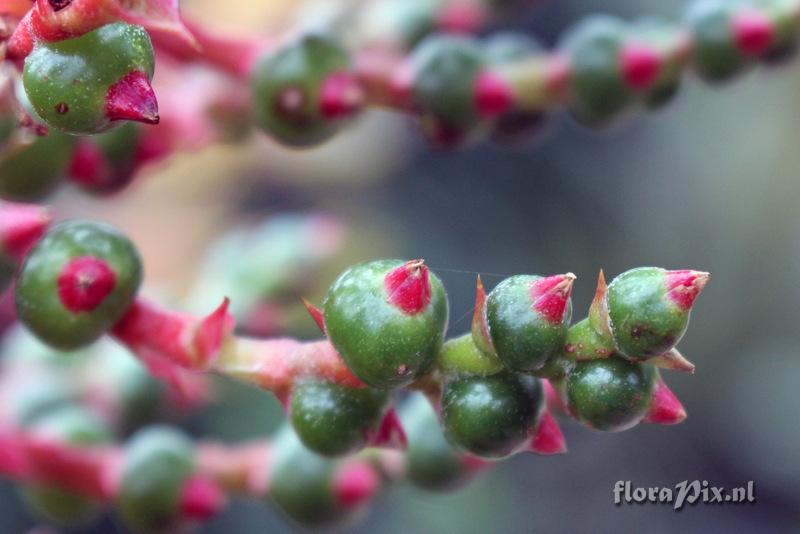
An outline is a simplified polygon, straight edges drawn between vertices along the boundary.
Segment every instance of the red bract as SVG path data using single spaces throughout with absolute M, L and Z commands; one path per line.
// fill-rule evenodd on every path
M 571 273 L 551 276 L 536 281 L 531 284 L 530 293 L 533 304 L 533 309 L 539 313 L 548 321 L 553 324 L 559 324 L 563 319 L 571 294 L 573 284 L 576 277 Z
M 431 290 L 428 267 L 424 265 L 423 260 L 411 260 L 389 272 L 385 277 L 385 288 L 388 296 L 387 300 L 407 315 L 415 315 L 423 311 L 430 304 Z
M 695 300 L 707 283 L 710 277 L 709 273 L 705 272 L 690 270 L 675 270 L 667 272 L 666 281 L 668 292 L 668 297 L 682 310 L 687 311 L 691 309 Z
M 89 256 L 85 256 L 72 259 L 63 266 L 58 276 L 57 283 L 59 297 L 64 307 L 76 314 L 96 309 L 116 287 L 116 275 L 107 262 L 101 259 Z
M 5 252 L 19 259 L 23 258 L 31 246 L 42 236 L 53 219 L 47 209 L 37 205 L 7 202 L 0 202 L 0 245 Z

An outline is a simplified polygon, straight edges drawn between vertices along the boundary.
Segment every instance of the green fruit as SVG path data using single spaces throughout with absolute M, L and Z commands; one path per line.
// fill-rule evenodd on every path
M 391 302 L 386 286 L 386 278 L 389 273 L 408 264 L 400 260 L 378 260 L 353 266 L 343 273 L 330 288 L 324 302 L 324 318 L 328 336 L 352 372 L 369 385 L 383 389 L 397 388 L 408 384 L 430 367 L 442 346 L 448 315 L 447 297 L 439 279 L 433 273 L 429 274 L 427 286 L 429 301 L 416 313 L 410 314 Z M 427 267 L 421 266 L 427 272 Z
M 323 85 L 330 75 L 350 71 L 350 61 L 348 53 L 334 38 L 321 34 L 312 33 L 304 35 L 269 53 L 258 61 L 251 78 L 252 103 L 257 125 L 284 144 L 296 147 L 306 147 L 322 143 L 334 135 L 341 124 L 323 115 L 320 105 L 320 96 Z
M 719 82 L 729 79 L 742 71 L 746 64 L 746 59 L 737 46 L 732 29 L 732 16 L 735 8 L 731 3 L 724 0 L 695 0 L 690 6 L 687 12 L 686 21 L 690 29 L 693 41 L 693 58 L 698 72 L 706 81 Z
M 34 515 L 49 523 L 66 528 L 82 527 L 96 518 L 102 507 L 101 503 L 91 499 L 60 488 L 30 485 L 19 488 L 26 504 Z M 66 406 L 40 416 L 31 426 L 31 430 L 40 435 L 45 435 L 72 445 L 96 445 L 110 442 L 111 435 L 105 425 L 90 413 L 77 406 Z
M 359 389 L 350 388 L 327 382 L 307 381 L 296 384 L 292 390 L 291 403 L 291 421 L 293 428 L 304 445 L 316 453 L 326 456 L 337 456 L 355 452 L 363 448 L 367 443 L 369 435 L 376 431 L 389 400 L 388 392 L 367 387 Z
M 560 292 L 550 293 L 549 281 L 556 277 L 545 278 L 531 275 L 519 275 L 505 279 L 489 293 L 486 303 L 486 318 L 492 343 L 499 358 L 507 368 L 522 371 L 534 371 L 544 366 L 547 361 L 562 350 L 571 318 L 572 309 L 570 297 L 571 279 L 557 275 L 568 287 Z M 536 289 L 544 285 L 541 293 Z
M 449 376 L 472 375 L 491 375 L 500 372 L 504 369 L 503 364 L 495 354 L 482 352 L 476 345 L 472 335 L 466 334 L 457 338 L 451 339 L 444 343 L 438 358 L 438 365 L 444 374 Z
M 625 430 L 637 424 L 644 416 L 649 408 L 657 374 L 654 366 L 630 362 L 616 356 L 607 358 L 577 363 L 566 380 L 566 397 L 569 410 L 576 418 L 589 427 L 599 430 L 612 432 Z
M 485 60 L 477 41 L 468 37 L 448 35 L 434 35 L 423 40 L 415 49 L 410 59 L 413 72 L 412 96 L 422 113 L 422 125 L 428 135 L 436 142 L 447 145 L 454 145 L 462 143 L 481 125 L 482 121 L 475 104 L 475 85 L 478 74 L 484 69 Z
M 446 437 L 451 444 L 465 451 L 484 458 L 502 458 L 515 452 L 524 445 L 534 427 L 543 402 L 543 391 L 538 380 L 528 376 L 510 373 L 505 373 L 486 377 L 468 377 L 449 381 L 445 384 L 442 402 L 442 420 Z
M 567 33 L 561 47 L 568 56 L 571 68 L 570 85 L 571 95 L 570 108 L 577 119 L 591 126 L 601 126 L 607 124 L 632 102 L 632 94 L 624 80 L 620 67 L 619 55 L 625 38 L 626 27 L 622 20 L 608 16 L 594 16 L 585 19 Z
M 306 526 L 313 527 L 329 526 L 348 520 L 356 510 L 345 506 L 337 500 L 334 489 L 334 475 L 338 462 L 316 454 L 304 447 L 295 434 L 287 427 L 275 441 L 276 447 L 276 457 L 270 473 L 269 497 L 290 518 Z
M 50 131 L 48 135 L 38 136 L 26 143 L 12 143 L 5 147 L 0 158 L 0 197 L 13 200 L 31 201 L 40 199 L 46 196 L 59 184 L 71 157 L 73 145 L 72 138 L 57 131 Z
M 656 79 L 643 95 L 645 105 L 653 110 L 668 103 L 677 93 L 680 86 L 685 60 L 685 55 L 681 41 L 683 37 L 673 23 L 657 18 L 645 18 L 637 21 L 631 29 L 630 39 L 643 43 L 654 50 L 658 51 L 662 58 L 662 62 Z
M 72 134 L 93 134 L 107 130 L 120 122 L 113 122 L 107 111 L 107 96 L 111 87 L 133 72 L 140 72 L 150 81 L 154 72 L 154 51 L 147 32 L 139 26 L 118 22 L 103 26 L 79 37 L 52 42 L 38 41 L 34 49 L 26 58 L 23 74 L 24 88 L 31 105 L 48 126 Z
M 525 34 L 516 32 L 500 32 L 490 36 L 484 43 L 484 54 L 488 63 L 492 65 L 503 65 L 527 59 L 543 52 L 543 47 L 538 41 Z M 499 144 L 508 145 L 518 145 L 529 142 L 541 134 L 546 122 L 547 117 L 545 113 L 539 112 L 512 111 L 501 116 L 494 125 L 490 135 L 492 140 Z
M 607 299 L 609 312 L 609 321 L 615 345 L 621 354 L 631 359 L 642 360 L 661 355 L 674 347 L 684 335 L 688 326 L 690 315 L 689 311 L 683 309 L 668 298 L 667 278 L 668 272 L 662 268 L 644 267 L 627 271 L 614 279 L 609 286 Z
M 163 426 L 153 426 L 139 431 L 130 440 L 126 446 L 122 469 L 117 505 L 120 514 L 125 523 L 134 530 L 147 532 L 160 531 L 166 532 L 173 531 L 179 518 L 179 505 L 183 488 L 194 469 L 192 445 L 184 435 L 169 427 Z
M 422 395 L 416 395 L 402 405 L 400 413 L 409 443 L 406 453 L 407 469 L 407 477 L 412 484 L 421 488 L 434 491 L 447 491 L 462 487 L 474 477 L 474 472 L 464 461 L 464 455 L 455 449 L 445 438 L 435 412 L 428 401 Z
M 95 222 L 76 220 L 56 225 L 32 248 L 21 269 L 16 288 L 16 306 L 20 320 L 41 340 L 59 349 L 74 349 L 88 344 L 97 339 L 112 327 L 126 312 L 136 296 L 142 277 L 141 260 L 134 246 L 127 237 L 111 226 Z M 91 258 L 103 264 L 108 271 L 90 280 L 91 284 L 103 282 L 102 292 L 90 295 L 65 293 L 64 274 L 69 272 L 80 258 Z M 87 280 L 81 278 L 83 271 L 77 270 L 75 279 L 82 285 L 87 285 Z M 67 289 L 81 290 L 66 282 Z

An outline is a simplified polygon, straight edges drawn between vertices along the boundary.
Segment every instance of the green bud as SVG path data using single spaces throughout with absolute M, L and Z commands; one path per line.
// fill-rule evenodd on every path
M 466 140 L 482 123 L 475 102 L 475 85 L 477 77 L 485 65 L 483 54 L 478 44 L 474 39 L 462 36 L 446 35 L 433 35 L 422 41 L 415 49 L 410 59 L 413 75 L 412 95 L 415 103 L 421 108 L 423 128 L 432 140 L 442 145 L 457 145 Z
M 655 386 L 657 372 L 654 366 L 630 362 L 615 355 L 607 358 L 578 362 L 566 380 L 566 397 L 569 410 L 579 421 L 592 428 L 604 431 L 622 431 L 636 425 L 646 414 L 650 405 L 652 393 Z
M 310 33 L 292 41 L 267 54 L 258 61 L 251 78 L 252 104 L 258 126 L 284 144 L 296 147 L 306 147 L 322 143 L 334 135 L 340 126 L 338 119 L 351 115 L 360 104 L 362 95 L 350 77 L 350 59 L 346 50 L 333 38 L 325 34 Z M 344 81 L 341 86 L 325 85 L 338 79 Z
M 389 400 L 388 392 L 368 387 L 357 389 L 319 381 L 303 381 L 294 386 L 291 397 L 291 420 L 293 428 L 304 445 L 316 453 L 326 456 L 339 456 L 358 451 L 366 445 L 370 436 L 375 434 Z
M 493 346 L 499 358 L 507 368 L 522 371 L 533 371 L 541 368 L 548 360 L 562 351 L 572 313 L 570 294 L 575 277 L 570 273 L 545 277 L 526 275 L 518 275 L 505 279 L 489 293 L 486 302 L 486 319 Z
M 690 6 L 687 12 L 686 21 L 691 32 L 693 43 L 693 57 L 695 65 L 699 74 L 708 81 L 717 82 L 729 79 L 742 71 L 746 64 L 746 58 L 737 46 L 732 26 L 732 17 L 735 7 L 732 3 L 725 0 L 695 0 Z
M 163 426 L 152 426 L 139 431 L 129 441 L 126 447 L 122 469 L 117 505 L 120 514 L 126 525 L 137 531 L 152 532 L 162 531 L 166 532 L 173 531 L 179 516 L 179 509 L 182 490 L 193 470 L 193 451 L 191 443 L 184 435 L 169 427 Z
M 669 271 L 653 267 L 642 267 L 625 272 L 614 279 L 609 286 L 607 299 L 609 323 L 614 342 L 621 355 L 633 360 L 643 360 L 658 356 L 675 347 L 685 333 L 694 301 L 708 280 L 708 273 L 688 270 Z
M 50 131 L 48 135 L 36 137 L 26 142 L 12 142 L 3 149 L 0 158 L 0 197 L 13 200 L 32 201 L 45 197 L 59 184 L 69 162 L 72 153 L 73 141 L 71 137 L 56 131 Z
M 504 373 L 485 377 L 469 377 L 452 380 L 445 384 L 442 402 L 442 420 L 446 437 L 451 444 L 465 451 L 484 458 L 502 458 L 519 450 L 530 436 L 543 403 L 543 390 L 538 380 L 532 377 L 511 373 Z
M 543 52 L 543 47 L 537 40 L 523 33 L 506 31 L 493 34 L 484 42 L 484 54 L 489 65 L 502 65 L 521 61 Z M 541 134 L 547 118 L 546 113 L 538 112 L 512 111 L 501 116 L 494 125 L 490 135 L 492 140 L 499 144 L 506 145 L 518 145 L 531 141 Z
M 400 415 L 407 433 L 409 444 L 406 454 L 407 468 L 407 476 L 411 483 L 421 488 L 434 491 L 448 491 L 462 487 L 473 478 L 475 470 L 464 460 L 465 456 L 454 448 L 445 438 L 435 412 L 429 402 L 421 395 L 415 395 L 403 404 Z
M 136 296 L 142 277 L 141 262 L 137 251 L 127 237 L 111 226 L 95 222 L 76 220 L 54 225 L 29 253 L 20 271 L 16 289 L 16 307 L 20 320 L 41 340 L 57 348 L 74 349 L 88 344 L 97 339 L 112 327 L 126 312 Z
M 438 358 L 438 364 L 443 373 L 450 376 L 471 375 L 477 375 L 482 376 L 496 374 L 504 369 L 503 364 L 495 354 L 482 352 L 476 345 L 472 334 L 466 334 L 457 338 L 451 339 L 444 343 Z
M 623 77 L 620 67 L 620 53 L 625 37 L 626 27 L 622 20 L 608 16 L 592 16 L 580 22 L 566 34 L 560 47 L 568 56 L 571 68 L 570 85 L 571 96 L 570 109 L 578 120 L 590 126 L 601 126 L 607 123 L 627 107 L 633 100 L 632 94 Z
M 447 297 L 439 279 L 419 260 L 404 262 L 400 260 L 378 260 L 353 266 L 343 273 L 330 288 L 324 302 L 324 318 L 328 336 L 352 372 L 369 385 L 383 389 L 402 387 L 410 383 L 428 369 L 441 349 L 448 318 Z
M 97 517 L 102 507 L 101 503 L 61 488 L 32 485 L 27 485 L 20 488 L 24 501 L 34 515 L 51 524 L 65 528 L 74 528 L 86 525 Z M 110 442 L 112 436 L 103 423 L 85 409 L 73 405 L 63 407 L 45 414 L 38 418 L 32 426 L 31 430 L 72 445 L 96 445 Z
M 79 37 L 52 42 L 40 40 L 26 59 L 23 74 L 23 83 L 28 99 L 38 115 L 48 126 L 72 134 L 92 134 L 102 132 L 118 124 L 119 120 L 135 120 L 152 123 L 158 123 L 157 105 L 149 83 L 154 73 L 154 51 L 147 32 L 139 26 L 119 22 L 103 26 Z
M 305 448 L 291 429 L 284 429 L 275 441 L 276 458 L 270 472 L 269 495 L 274 503 L 289 517 L 305 526 L 314 527 L 328 526 L 347 521 L 353 516 L 355 509 L 345 506 L 337 497 L 334 486 L 335 471 L 340 462 L 318 455 Z

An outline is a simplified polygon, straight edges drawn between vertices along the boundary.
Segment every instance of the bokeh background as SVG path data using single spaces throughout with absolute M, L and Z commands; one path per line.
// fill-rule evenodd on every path
M 145 259 L 148 292 L 177 298 L 190 287 L 197 263 L 208 243 L 233 226 L 288 211 L 324 211 L 341 218 L 347 228 L 345 252 L 319 279 L 320 292 L 342 265 L 382 256 L 424 257 L 444 281 L 451 299 L 451 334 L 467 330 L 477 272 L 490 288 L 508 274 L 574 272 L 578 277 L 574 295 L 576 317 L 588 308 L 600 267 L 611 277 L 636 265 L 707 269 L 713 277 L 696 306 L 691 327 L 680 348 L 698 367 L 693 377 L 670 372 L 666 379 L 688 410 L 689 418 L 677 427 L 642 425 L 622 434 L 601 434 L 564 421 L 569 453 L 559 457 L 516 456 L 456 494 L 429 494 L 400 483 L 382 496 L 352 532 L 647 532 L 788 531 L 800 529 L 800 433 L 797 414 L 800 373 L 800 208 L 800 62 L 756 69 L 727 85 L 711 87 L 688 78 L 675 102 L 656 113 L 635 117 L 602 132 L 588 131 L 560 114 L 537 145 L 514 152 L 486 145 L 451 153 L 431 150 L 403 117 L 375 111 L 325 147 L 308 153 L 285 151 L 258 134 L 247 143 L 179 155 L 153 169 L 127 194 L 100 202 L 67 190 L 52 201 L 60 216 L 93 216 L 119 225 L 139 244 Z M 190 432 L 234 440 L 266 433 L 280 422 L 280 410 L 269 394 L 226 382 L 219 385 L 221 403 L 191 418 L 186 425 Z M 600 11 L 632 18 L 647 13 L 679 18 L 684 2 L 546 0 L 512 24 L 552 44 L 573 20 Z M 695 505 L 676 512 L 668 505 L 613 505 L 612 487 L 618 479 L 642 486 L 672 486 L 688 478 L 730 488 L 755 481 L 757 503 L 741 505 Z M 230 28 L 269 28 L 280 24 L 293 2 L 185 1 L 186 10 Z M 294 531 L 275 510 L 257 503 L 239 502 L 201 530 L 205 533 Z M 0 482 L 0 533 L 23 532 L 33 524 L 8 482 Z M 97 527 L 100 533 L 121 529 L 110 519 Z M 310 322 L 297 335 L 314 336 Z

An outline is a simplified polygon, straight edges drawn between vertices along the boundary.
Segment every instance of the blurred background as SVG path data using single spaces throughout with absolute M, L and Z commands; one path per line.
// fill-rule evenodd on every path
M 800 426 L 795 418 L 798 395 L 800 327 L 800 211 L 800 65 L 796 61 L 780 67 L 754 69 L 728 85 L 709 87 L 688 77 L 677 99 L 659 112 L 636 117 L 601 132 L 586 131 L 565 115 L 556 116 L 538 144 L 515 152 L 484 144 L 454 153 L 431 150 L 404 117 L 375 111 L 322 148 L 307 152 L 287 151 L 258 134 L 245 143 L 177 155 L 149 171 L 127 194 L 99 201 L 71 190 L 58 194 L 52 202 L 59 216 L 95 217 L 121 226 L 139 246 L 145 259 L 147 291 L 165 301 L 186 299 L 208 244 L 238 225 L 287 212 L 323 212 L 341 221 L 336 255 L 317 271 L 308 293 L 317 303 L 341 266 L 378 257 L 423 257 L 444 281 L 451 300 L 451 335 L 468 330 L 477 272 L 489 289 L 508 274 L 574 272 L 578 277 L 573 296 L 576 318 L 586 314 L 600 267 L 610 277 L 642 264 L 711 271 L 713 279 L 696 305 L 691 328 L 679 348 L 698 368 L 693 376 L 668 372 L 666 380 L 688 410 L 689 418 L 676 428 L 644 424 L 622 434 L 601 434 L 564 420 L 569 454 L 556 457 L 515 456 L 456 494 L 429 494 L 401 483 L 382 495 L 352 532 L 552 532 L 647 531 L 651 532 L 780 531 L 800 530 Z M 220 403 L 189 418 L 185 426 L 193 433 L 239 441 L 274 429 L 283 416 L 271 395 L 227 382 L 218 383 Z M 545 1 L 512 23 L 551 44 L 577 18 L 600 11 L 630 17 L 650 13 L 677 19 L 684 3 L 636 0 L 578 1 Z M 614 505 L 612 489 L 616 480 L 630 480 L 634 486 L 671 486 L 688 479 L 732 488 L 755 480 L 756 504 L 696 505 L 675 513 L 668 504 Z M 267 29 L 278 24 L 293 2 L 273 0 L 266 2 L 185 0 L 185 10 L 229 28 Z M 258 503 L 238 502 L 200 532 L 288 532 L 294 529 L 275 511 Z M 21 532 L 33 525 L 10 484 L 0 481 L 0 532 Z M 314 337 L 313 323 L 300 315 L 282 326 L 294 335 Z M 111 532 L 118 528 L 110 519 L 98 531 Z

